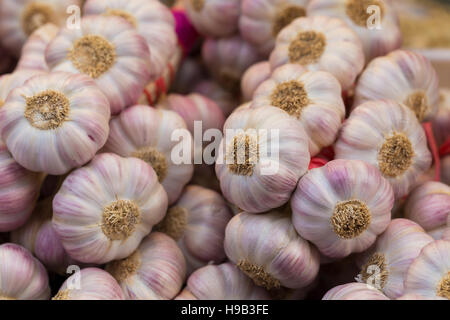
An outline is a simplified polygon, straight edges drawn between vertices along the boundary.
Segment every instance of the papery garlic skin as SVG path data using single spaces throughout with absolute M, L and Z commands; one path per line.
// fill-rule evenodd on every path
M 225 117 L 228 117 L 237 106 L 239 104 L 238 99 L 233 93 L 220 86 L 216 81 L 212 80 L 205 80 L 198 83 L 193 89 L 194 92 L 197 92 L 209 98 L 218 104 L 222 111 Z
M 385 99 L 392 100 L 407 106 L 415 113 L 417 118 L 420 122 L 428 120 L 437 112 L 439 100 L 439 81 L 436 72 L 428 59 L 419 53 L 403 50 L 397 50 L 385 56 L 377 58 L 370 62 L 359 78 L 355 91 L 353 107 L 354 108 L 368 101 Z
M 278 34 L 276 41 L 276 45 L 270 56 L 270 62 L 272 70 L 282 65 L 289 63 L 299 64 L 311 71 L 327 71 L 336 77 L 340 83 L 343 90 L 349 90 L 354 84 L 357 77 L 363 69 L 365 60 L 361 42 L 356 33 L 347 26 L 345 22 L 339 19 L 322 16 L 314 16 L 316 17 L 299 18 L 295 20 Z
M 322 299 L 323 300 L 391 300 L 375 288 L 363 283 L 348 283 L 350 284 L 341 285 L 333 288 L 326 293 Z
M 261 83 L 262 83 L 270 78 L 271 73 L 270 62 L 266 61 L 256 63 L 250 67 L 246 70 L 242 77 L 241 86 L 241 90 L 243 97 L 244 101 L 251 101 L 254 93 Z
M 33 70 L 29 69 L 27 70 L 17 70 L 12 73 L 6 74 L 0 76 L 0 109 L 4 105 L 9 94 L 13 90 L 18 87 L 23 86 L 24 83 L 33 76 L 46 74 L 45 72 L 38 70 Z
M 450 187 L 442 182 L 431 181 L 423 184 L 412 191 L 409 195 L 404 209 L 405 217 L 414 221 L 422 227 L 436 240 L 440 239 L 446 227 L 447 221 L 447 217 L 450 216 Z
M 364 253 L 359 264 L 361 270 L 359 277 L 361 282 L 372 286 L 383 292 L 387 297 L 394 299 L 399 297 L 404 294 L 404 282 L 407 271 L 412 262 L 416 259 L 423 247 L 434 241 L 433 238 L 426 233 L 419 225 L 412 221 L 407 219 L 393 219 L 382 235 L 378 237 L 374 247 Z
M 249 278 L 234 265 L 230 263 L 225 263 L 218 265 L 209 265 L 195 271 L 189 278 L 187 282 L 187 286 L 175 300 L 269 300 L 270 296 L 267 291 L 262 288 L 255 285 L 250 278 Z
M 150 52 L 146 41 L 135 29 L 130 23 L 119 17 L 94 15 L 82 18 L 80 22 L 80 28 L 70 29 L 66 27 L 51 41 L 46 51 L 46 61 L 51 71 L 65 71 L 80 74 L 86 74 L 92 78 L 108 99 L 111 109 L 111 113 L 115 115 L 128 106 L 136 102 L 141 94 L 145 84 L 150 80 L 151 73 Z
M 409 192 L 416 179 L 431 166 L 431 154 L 428 149 L 425 133 L 413 112 L 405 106 L 396 102 L 388 100 L 368 101 L 357 107 L 343 125 L 334 148 L 336 155 L 336 159 L 355 159 L 362 160 L 378 167 L 383 175 L 392 185 L 396 199 L 401 198 Z
M 105 143 L 108 135 L 110 114 L 109 103 L 104 95 L 90 78 L 86 76 L 62 72 L 56 72 L 47 74 L 34 76 L 22 86 L 17 88 L 11 92 L 5 104 L 0 110 L 1 135 L 13 157 L 17 162 L 28 170 L 56 175 L 61 175 L 88 162 Z
M 258 213 L 279 207 L 288 201 L 300 177 L 307 171 L 310 158 L 308 147 L 307 137 L 300 123 L 278 108 L 268 106 L 255 109 L 247 108 L 239 108 L 226 120 L 224 127 L 224 136 L 219 147 L 216 163 L 216 173 L 220 183 L 222 192 L 226 199 L 247 212 Z
M 332 145 L 336 139 L 337 135 L 345 116 L 345 108 L 341 93 L 341 86 L 334 76 L 326 72 L 319 71 L 313 72 L 309 72 L 300 65 L 292 64 L 286 64 L 274 70 L 269 79 L 261 84 L 256 90 L 253 96 L 252 108 L 256 108 L 269 105 L 279 108 L 301 123 L 308 137 L 309 143 L 309 151 L 312 156 L 317 155 L 323 148 Z
M 51 300 L 125 300 L 125 296 L 116 280 L 107 272 L 98 268 L 85 268 L 70 276 L 63 284 L 56 295 Z
M 419 294 L 427 298 L 443 298 L 450 299 L 449 282 L 450 284 L 450 241 L 438 240 L 429 244 L 423 248 L 420 254 L 411 265 L 408 270 L 405 281 L 405 294 Z
M 345 21 L 358 35 L 361 40 L 364 50 L 367 63 L 377 56 L 382 56 L 400 47 L 402 43 L 402 37 L 396 12 L 390 0 L 367 0 L 363 1 L 357 0 L 311 0 L 307 8 L 307 16 L 329 16 L 339 18 Z M 376 9 L 378 9 L 380 14 L 379 19 L 378 18 Z M 378 6 L 374 9 L 370 9 L 369 6 Z
M 238 21 L 240 13 L 241 0 L 187 0 L 183 2 L 187 15 L 197 31 L 203 35 L 211 37 L 225 37 L 234 34 L 238 27 Z
M 225 251 L 229 259 L 234 263 L 258 285 L 268 289 L 284 287 L 296 289 L 308 286 L 317 276 L 319 269 L 319 255 L 317 250 L 297 234 L 291 222 L 289 215 L 279 212 L 274 211 L 261 215 L 255 215 L 244 212 L 233 217 L 227 226 L 225 238 Z
M 186 269 L 186 264 L 183 254 L 173 239 L 163 233 L 157 232 L 153 232 L 143 240 L 136 251 L 127 258 L 120 260 L 111 262 L 106 266 L 106 270 L 117 280 L 122 289 L 127 300 L 169 300 L 174 298 L 179 292 L 185 279 Z
M 136 158 L 125 158 L 109 153 L 96 155 L 89 165 L 74 171 L 67 177 L 53 201 L 53 226 L 66 250 L 72 258 L 82 262 L 102 264 L 114 260 L 126 258 L 136 249 L 141 241 L 151 230 L 153 226 L 162 220 L 167 209 L 167 195 L 157 178 L 155 171 L 145 162 Z
M 242 0 L 242 12 L 239 21 L 239 28 L 242 35 L 245 39 L 257 47 L 262 54 L 268 56 L 275 46 L 275 40 L 280 31 L 286 27 L 297 18 L 306 16 L 306 10 L 309 0 Z
M 52 23 L 58 26 L 64 25 L 69 15 L 65 12 L 69 6 L 80 6 L 81 0 L 2 0 L 2 5 L 0 8 L 0 37 L 2 44 L 17 56 L 20 56 L 21 49 L 29 35 L 38 28 L 47 23 Z
M 185 142 L 193 146 L 192 137 L 189 132 L 183 119 L 176 113 L 172 111 L 152 108 L 152 107 L 141 105 L 136 105 L 125 110 L 117 117 L 110 121 L 110 133 L 104 151 L 114 153 L 124 157 L 136 157 L 150 164 L 157 174 L 159 181 L 167 192 L 169 204 L 174 203 L 180 195 L 184 186 L 188 183 L 192 176 L 193 172 L 193 155 L 187 155 L 189 161 L 177 164 L 172 153 L 178 154 L 175 149 L 181 143 L 178 136 L 177 132 L 181 132 L 186 140 Z M 183 150 L 184 153 L 192 150 Z M 175 139 L 172 135 L 176 135 Z
M 0 244 L 0 276 L 1 280 L 0 287 L 0 300 L 47 300 L 50 296 L 50 290 L 47 272 L 41 263 L 26 249 L 18 245 L 12 243 Z
M 438 111 L 432 119 L 432 126 L 436 141 L 439 146 L 443 144 L 450 139 L 450 89 L 445 88 L 440 90 L 440 97 Z
M 151 55 L 150 57 L 152 72 L 151 80 L 155 80 L 163 74 L 164 69 L 168 64 L 176 49 L 177 43 L 177 37 L 175 31 L 175 21 L 169 9 L 157 1 L 139 0 L 128 1 L 120 0 L 88 0 L 83 8 L 84 15 L 95 15 L 118 16 L 124 18 L 135 27 L 139 34 L 144 37 L 149 47 Z
M 22 49 L 20 58 L 18 62 L 16 70 L 27 69 L 49 71 L 45 57 L 45 51 L 49 43 L 55 38 L 59 31 L 59 29 L 55 24 L 49 23 L 37 29 L 31 34 L 24 45 Z
M 394 196 L 392 188 L 387 180 L 383 178 L 376 167 L 362 161 L 352 160 L 332 160 L 322 167 L 310 170 L 299 182 L 296 190 L 291 200 L 291 207 L 293 212 L 292 219 L 295 228 L 301 236 L 315 244 L 322 254 L 332 258 L 342 258 L 356 252 L 361 252 L 369 248 L 375 241 L 377 236 L 385 230 L 391 220 L 391 212 L 394 202 Z
M 224 261 L 226 257 L 223 245 L 225 236 L 225 229 L 233 214 L 220 194 L 214 191 L 195 185 L 189 185 L 185 189 L 181 197 L 168 211 L 163 221 L 154 228 L 167 234 L 176 241 L 183 252 L 187 263 L 187 275 L 210 263 L 218 264 Z

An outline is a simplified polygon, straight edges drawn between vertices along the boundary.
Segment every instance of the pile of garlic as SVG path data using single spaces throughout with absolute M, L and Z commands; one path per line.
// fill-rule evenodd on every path
M 404 48 L 396 8 L 390 0 L 67 0 L 0 0 L 0 300 L 29 299 L 77 300 L 267 300 L 272 299 L 295 300 L 391 300 L 450 299 L 450 89 L 442 87 L 431 62 L 415 50 Z

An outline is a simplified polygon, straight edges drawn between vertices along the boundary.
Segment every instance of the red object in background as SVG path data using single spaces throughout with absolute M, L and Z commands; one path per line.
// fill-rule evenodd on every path
M 335 154 L 332 145 L 321 150 L 321 152 L 317 155 L 311 159 L 308 170 L 321 167 L 323 166 L 330 161 L 334 160 Z
M 450 137 L 448 137 L 446 141 L 442 144 L 439 150 L 439 153 L 440 157 L 444 157 L 445 156 L 450 155 Z
M 432 126 L 431 122 L 424 122 L 423 126 L 432 154 L 435 165 L 435 181 L 440 181 L 440 155 L 439 153 L 437 144 L 433 133 Z
M 199 34 L 198 33 L 190 22 L 184 10 L 172 9 L 172 13 L 175 19 L 175 27 L 178 38 L 178 42 L 182 49 L 185 57 L 187 56 L 199 38 Z

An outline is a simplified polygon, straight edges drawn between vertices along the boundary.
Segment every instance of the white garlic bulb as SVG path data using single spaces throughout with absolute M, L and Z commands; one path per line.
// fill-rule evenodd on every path
M 242 77 L 241 84 L 241 90 L 243 97 L 244 101 L 248 102 L 252 100 L 254 92 L 258 88 L 260 84 L 269 79 L 271 72 L 270 64 L 267 60 L 262 62 L 259 62 L 254 64 L 246 70 Z
M 425 134 L 413 112 L 405 106 L 394 101 L 385 100 L 367 102 L 357 107 L 343 125 L 334 149 L 337 159 L 356 159 L 365 161 L 378 167 L 384 177 L 392 184 L 396 199 L 401 198 L 409 192 L 416 179 L 431 166 L 431 154 L 428 148 Z
M 4 105 L 7 98 L 10 92 L 16 88 L 22 86 L 27 80 L 36 75 L 41 75 L 46 74 L 42 71 L 28 69 L 30 70 L 17 70 L 14 72 L 9 74 L 5 74 L 0 76 L 0 109 Z
M 153 226 L 162 220 L 167 209 L 167 196 L 162 186 L 158 183 L 155 171 L 144 161 L 134 158 L 123 158 L 113 154 L 106 153 L 97 155 L 89 165 L 74 171 L 67 177 L 53 200 L 53 226 L 66 250 L 72 258 L 82 262 L 103 264 L 110 261 L 125 258 L 134 252 L 143 238 L 150 232 Z
M 348 283 L 350 284 L 341 285 L 333 288 L 328 291 L 322 299 L 323 300 L 391 300 L 375 288 L 363 283 Z
M 394 196 L 392 188 L 387 180 L 382 177 L 376 167 L 362 161 L 352 160 L 334 160 L 329 162 L 325 166 L 310 170 L 305 176 L 300 179 L 298 186 L 291 200 L 292 216 L 294 227 L 301 236 L 315 244 L 322 254 L 334 258 L 341 258 L 355 252 L 361 252 L 367 249 L 375 242 L 377 235 L 381 234 L 387 227 L 391 218 L 391 211 L 394 201 Z

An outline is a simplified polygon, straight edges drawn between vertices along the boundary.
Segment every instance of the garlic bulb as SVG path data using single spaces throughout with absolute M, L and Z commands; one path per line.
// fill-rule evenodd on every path
M 225 238 L 225 251 L 229 259 L 234 263 L 258 285 L 268 289 L 284 287 L 295 289 L 305 287 L 311 283 L 317 275 L 319 270 L 319 255 L 316 249 L 297 234 L 291 222 L 289 215 L 279 212 L 273 211 L 262 215 L 255 215 L 243 212 L 233 217 L 227 226 Z
M 136 157 L 150 164 L 156 173 L 159 181 L 167 192 L 169 204 L 174 203 L 180 195 L 184 186 L 188 183 L 192 176 L 193 172 L 193 162 L 184 163 L 178 164 L 174 162 L 173 153 L 179 142 L 173 139 L 171 136 L 181 129 L 186 134 L 187 142 L 193 145 L 191 135 L 186 129 L 186 125 L 182 118 L 173 111 L 157 109 L 148 106 L 136 105 L 125 110 L 117 117 L 111 120 L 110 125 L 110 134 L 104 150 L 108 152 L 112 152 L 124 157 Z M 190 161 L 194 155 L 190 155 L 189 157 Z
M 356 33 L 347 26 L 345 22 L 339 19 L 321 16 L 300 18 L 295 20 L 278 34 L 275 47 L 270 56 L 270 62 L 272 70 L 287 63 L 299 64 L 311 71 L 327 71 L 336 77 L 340 83 L 343 90 L 349 90 L 354 84 L 356 78 L 363 69 L 365 60 L 361 42 Z
M 238 27 L 238 21 L 240 13 L 241 0 L 187 0 L 183 2 L 187 14 L 190 20 L 198 32 L 206 36 L 215 37 L 225 37 L 234 34 Z
M 125 259 L 111 262 L 106 266 L 106 270 L 117 280 L 123 291 L 126 298 L 130 300 L 169 300 L 174 298 L 179 292 L 185 279 L 186 265 L 183 254 L 174 241 L 166 235 L 159 232 L 153 232 L 143 240 L 135 252 Z
M 215 191 L 194 185 L 188 185 L 179 200 L 168 211 L 163 221 L 156 226 L 154 229 L 165 233 L 176 240 L 186 259 L 188 275 L 211 262 L 216 264 L 222 262 L 226 257 L 223 245 L 225 234 L 225 229 L 229 221 L 233 215 L 221 195 Z
M 405 217 L 414 221 L 420 225 L 428 233 L 435 239 L 440 239 L 447 225 L 447 217 L 450 216 L 450 187 L 443 183 L 431 181 L 423 184 L 412 191 L 409 195 L 405 207 Z
M 18 245 L 10 243 L 0 245 L 0 300 L 47 300 L 50 296 L 50 290 L 47 273 L 45 269 L 40 262 L 36 259 L 25 249 Z
M 344 124 L 334 148 L 336 159 L 354 159 L 363 160 L 378 167 L 382 174 L 392 184 L 396 199 L 400 198 L 407 194 L 416 179 L 431 166 L 431 154 L 428 149 L 425 134 L 413 112 L 405 106 L 396 102 L 388 100 L 368 101 L 357 107 Z
M 241 90 L 243 97 L 245 101 L 251 101 L 253 97 L 254 91 L 258 88 L 260 84 L 269 79 L 271 74 L 270 64 L 267 60 L 262 62 L 256 63 L 250 67 L 246 70 L 242 77 L 241 86 Z
M 73 259 L 87 263 L 96 263 L 100 264 L 127 257 L 134 252 L 143 238 L 150 233 L 152 227 L 162 220 L 167 209 L 167 196 L 162 186 L 158 183 L 155 171 L 143 161 L 135 158 L 122 158 L 116 155 L 105 153 L 96 156 L 89 165 L 74 171 L 67 177 L 53 201 L 53 226 L 65 249 Z
M 294 227 L 301 236 L 315 244 L 322 254 L 334 258 L 341 258 L 356 252 L 361 252 L 367 249 L 375 242 L 377 235 L 381 234 L 389 224 L 394 200 L 393 190 L 388 181 L 382 177 L 376 167 L 362 161 L 354 160 L 336 160 L 328 162 L 325 166 L 310 170 L 305 176 L 300 179 L 298 186 L 291 200 L 292 216 Z
M 400 47 L 402 43 L 402 37 L 397 15 L 396 11 L 390 0 L 311 0 L 307 8 L 307 16 L 330 16 L 342 19 L 356 32 L 361 40 L 364 50 L 367 62 L 378 56 L 382 56 Z
M 234 265 L 230 263 L 226 263 L 219 265 L 209 265 L 199 269 L 190 276 L 187 282 L 187 286 L 175 300 L 269 300 L 270 297 L 267 291 L 262 288 L 257 286 L 242 272 Z
M 212 80 L 205 80 L 200 82 L 194 87 L 193 91 L 201 94 L 209 98 L 215 102 L 221 109 L 225 117 L 228 117 L 235 108 L 239 104 L 238 100 L 233 93 L 225 89 L 216 82 Z
M 333 288 L 326 293 L 322 300 L 391 300 L 375 288 L 365 284 L 359 283 L 349 283 L 347 284 L 338 286 Z
M 20 55 L 21 49 L 29 35 L 30 35 L 37 29 L 47 23 L 52 23 L 58 26 L 64 25 L 69 16 L 66 12 L 67 8 L 72 5 L 80 6 L 81 0 L 2 0 L 2 4 L 0 8 L 0 37 L 2 44 L 18 57 Z
M 308 135 L 309 151 L 311 156 L 315 156 L 325 147 L 329 146 L 335 142 L 337 135 L 345 116 L 345 108 L 341 93 L 341 86 L 334 76 L 326 72 L 319 71 L 313 72 L 307 72 L 302 66 L 295 64 L 286 64 L 274 70 L 270 78 L 261 84 L 254 93 L 252 107 L 255 108 L 268 105 L 280 108 L 284 111 L 292 118 L 300 122 Z
M 364 254 L 360 264 L 361 271 L 358 277 L 361 282 L 372 286 L 383 292 L 389 298 L 394 299 L 399 297 L 404 294 L 404 282 L 407 271 L 412 262 L 416 259 L 423 247 L 432 242 L 434 240 L 419 225 L 414 222 L 407 219 L 394 219 L 382 235 L 377 240 L 374 246 Z
M 373 100 L 389 99 L 408 106 L 416 115 L 417 119 L 421 122 L 425 120 L 429 120 L 437 111 L 439 99 L 438 80 L 436 72 L 429 61 L 422 54 L 404 50 L 397 50 L 386 56 L 375 59 L 370 63 L 361 75 L 356 86 L 353 106 L 354 108 L 368 101 Z
M 230 37 L 217 39 L 211 38 L 206 39 L 202 47 L 202 57 L 206 66 L 215 79 L 226 89 L 234 93 L 240 92 L 240 82 L 243 74 L 249 67 L 261 59 L 255 48 L 248 43 L 238 35 L 235 35 Z
M 55 175 L 61 175 L 67 173 L 70 169 L 81 166 L 90 160 L 106 141 L 109 128 L 110 111 L 108 101 L 92 80 L 87 76 L 61 72 L 34 76 L 22 86 L 17 88 L 11 92 L 5 104 L 0 110 L 1 135 L 13 157 L 21 165 L 31 171 L 43 172 Z
M 93 15 L 116 16 L 126 19 L 131 24 L 135 27 L 139 34 L 144 37 L 150 49 L 151 70 L 152 74 L 151 80 L 155 80 L 162 75 L 164 69 L 168 64 L 176 49 L 177 43 L 177 37 L 175 31 L 175 24 L 173 16 L 168 8 L 157 1 L 139 0 L 128 1 L 118 0 L 88 0 L 84 6 L 83 11 L 85 15 Z
M 405 281 L 405 293 L 410 294 L 419 294 L 427 298 L 443 298 L 450 299 L 450 241 L 437 240 L 424 247 L 417 258 L 412 263 L 408 270 Z
M 438 111 L 432 119 L 432 126 L 436 141 L 440 146 L 450 139 L 450 89 L 440 89 L 440 98 L 439 102 Z
M 110 274 L 103 270 L 98 268 L 85 268 L 69 277 L 63 284 L 56 295 L 51 300 L 125 300 L 124 295 L 118 283 Z
M 444 300 L 446 298 L 427 298 L 422 296 L 422 295 L 414 293 L 409 293 L 411 294 L 406 294 L 396 299 L 397 300 L 442 300 L 440 299 Z
M 111 113 L 116 114 L 126 107 L 136 102 L 140 95 L 145 85 L 150 79 L 151 74 L 150 55 L 148 46 L 144 38 L 140 36 L 131 24 L 122 18 L 111 16 L 87 16 L 81 19 L 81 28 L 64 28 L 50 43 L 46 51 L 46 61 L 51 71 L 65 71 L 80 74 L 86 74 L 92 78 L 110 101 Z
M 253 213 L 263 212 L 283 205 L 288 201 L 300 177 L 307 171 L 310 158 L 308 147 L 307 137 L 300 123 L 281 110 L 277 108 L 267 106 L 254 109 L 246 107 L 237 109 L 226 121 L 224 127 L 224 136 L 219 147 L 216 163 L 216 173 L 220 183 L 222 192 L 226 199 L 245 211 Z
M 286 27 L 297 18 L 306 16 L 306 8 L 309 0 L 242 0 L 242 13 L 239 20 L 239 28 L 242 35 L 245 39 L 257 47 L 260 52 L 265 55 L 269 55 L 275 45 L 275 40 L 280 31 Z
M 37 29 L 31 34 L 24 45 L 22 49 L 21 56 L 18 62 L 17 66 L 17 70 L 26 69 L 38 70 L 49 71 L 45 58 L 45 51 L 48 45 L 56 36 L 60 29 L 56 25 L 49 23 Z
M 17 70 L 14 72 L 9 74 L 5 74 L 0 76 L 0 109 L 4 105 L 8 96 L 10 92 L 16 88 L 22 86 L 30 78 L 36 75 L 42 75 L 45 73 L 38 70 Z
M 450 241 L 450 213 L 447 218 L 447 227 L 444 231 L 443 236 L 442 234 L 442 239 L 445 240 Z

